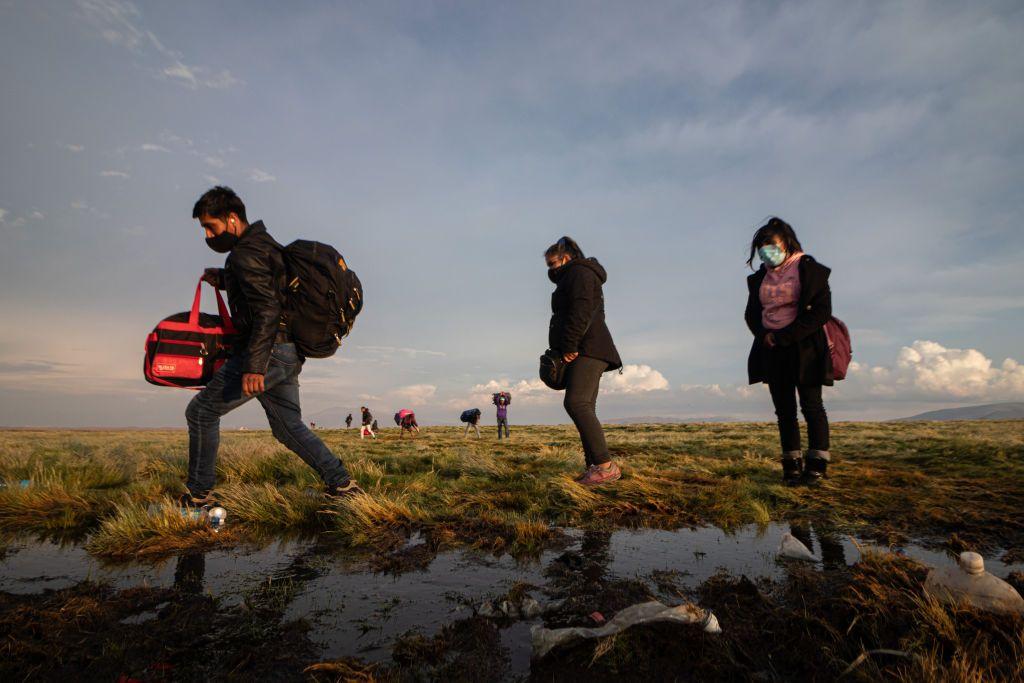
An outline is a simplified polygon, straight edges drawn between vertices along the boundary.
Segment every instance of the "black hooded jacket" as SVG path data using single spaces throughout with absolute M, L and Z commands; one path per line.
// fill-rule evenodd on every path
M 272 347 L 282 326 L 281 318 L 287 277 L 281 247 L 268 233 L 262 221 L 257 221 L 247 227 L 228 256 L 222 273 L 221 284 L 227 290 L 233 322 L 238 331 L 234 353 L 243 354 L 243 373 L 266 374 Z
M 606 270 L 593 258 L 571 260 L 563 266 L 549 271 L 549 277 L 557 286 L 552 295 L 552 315 L 549 327 L 549 347 L 562 354 L 575 353 L 607 362 L 610 370 L 622 368 L 622 362 L 606 324 L 602 286 L 607 280 Z
M 832 314 L 829 281 L 831 270 L 806 254 L 798 263 L 800 286 L 797 318 L 783 329 L 772 331 L 780 351 L 792 348 L 796 362 L 782 368 L 774 367 L 784 355 L 773 353 L 764 344 L 763 339 L 769 331 L 762 324 L 762 305 L 760 299 L 760 289 L 766 273 L 764 266 L 748 277 L 748 300 L 745 312 L 745 320 L 754 338 L 748 358 L 748 379 L 750 384 L 773 381 L 781 373 L 795 375 L 784 379 L 800 384 L 832 386 L 834 380 L 832 364 L 824 328 Z

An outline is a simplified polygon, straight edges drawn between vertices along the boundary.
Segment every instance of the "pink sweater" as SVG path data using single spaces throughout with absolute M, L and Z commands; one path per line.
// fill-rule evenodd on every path
M 762 325 L 769 330 L 779 330 L 791 324 L 797 318 L 800 293 L 800 284 L 798 263 L 804 252 L 799 252 L 790 256 L 781 264 L 774 268 L 768 268 L 760 288 L 759 295 L 762 306 Z

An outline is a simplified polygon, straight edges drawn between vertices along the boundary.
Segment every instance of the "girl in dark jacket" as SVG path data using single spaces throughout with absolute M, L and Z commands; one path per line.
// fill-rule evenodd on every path
M 549 327 L 549 347 L 561 354 L 567 364 L 564 407 L 578 429 L 585 454 L 586 470 L 575 479 L 584 486 L 594 486 L 615 481 L 621 477 L 621 470 L 610 458 L 602 426 L 596 415 L 596 404 L 601 376 L 607 371 L 621 368 L 622 364 L 605 321 L 602 286 L 607 279 L 606 272 L 596 259 L 586 258 L 577 244 L 570 238 L 564 237 L 545 251 L 549 278 L 557 285 L 552 297 L 552 315 Z
M 751 268 L 755 254 L 763 261 L 760 269 L 748 277 L 748 299 L 745 315 L 747 325 L 754 337 L 748 360 L 749 384 L 764 382 L 768 384 L 777 417 L 782 449 L 783 480 L 788 485 L 816 485 L 825 474 L 830 459 L 829 423 L 822 399 L 822 385 L 833 385 L 833 370 L 824 326 L 831 316 L 831 296 L 828 281 L 831 270 L 804 253 L 792 226 L 774 216 L 754 234 L 747 263 Z M 809 450 L 802 459 L 796 397 L 807 424 Z

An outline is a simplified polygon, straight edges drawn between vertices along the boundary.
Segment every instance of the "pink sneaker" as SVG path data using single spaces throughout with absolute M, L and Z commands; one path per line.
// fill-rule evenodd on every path
M 621 470 L 615 463 L 611 463 L 610 467 L 606 468 L 599 466 L 594 466 L 590 468 L 583 478 L 579 480 L 580 484 L 586 486 L 598 486 L 616 481 L 621 478 Z
M 590 472 L 593 468 L 593 466 L 587 466 L 583 472 L 576 476 L 573 480 L 578 483 L 585 479 Z

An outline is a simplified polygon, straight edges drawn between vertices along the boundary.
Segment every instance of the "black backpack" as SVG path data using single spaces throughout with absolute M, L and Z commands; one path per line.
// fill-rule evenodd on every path
M 296 240 L 282 249 L 288 276 L 286 294 L 285 317 L 292 340 L 303 357 L 324 358 L 333 355 L 341 345 L 343 338 L 348 335 L 363 305 L 363 292 L 359 278 L 347 265 L 340 253 L 330 245 L 308 240 Z

